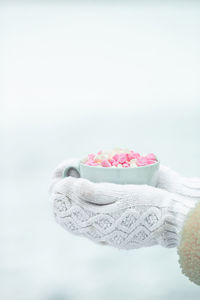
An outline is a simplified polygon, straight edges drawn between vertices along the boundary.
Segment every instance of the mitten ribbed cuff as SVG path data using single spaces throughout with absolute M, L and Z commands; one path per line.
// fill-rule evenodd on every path
M 195 207 L 197 200 L 180 196 L 180 195 L 169 193 L 170 197 L 170 201 L 166 212 L 165 219 L 164 229 L 162 234 L 162 238 L 160 242 L 161 245 L 165 247 L 175 247 L 179 245 L 181 236 L 181 231 L 184 223 L 187 216 L 191 210 L 191 209 Z

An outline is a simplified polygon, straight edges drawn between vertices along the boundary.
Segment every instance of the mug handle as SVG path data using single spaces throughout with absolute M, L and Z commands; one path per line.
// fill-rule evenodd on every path
M 70 176 L 78 178 L 80 177 L 80 161 L 78 160 L 74 160 L 74 161 L 69 164 L 69 165 L 65 167 L 63 174 L 63 177 L 67 177 Z

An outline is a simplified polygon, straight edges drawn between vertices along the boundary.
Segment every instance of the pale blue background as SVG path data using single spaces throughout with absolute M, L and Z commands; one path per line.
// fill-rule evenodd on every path
M 122 299 L 133 300 L 159 299 L 194 300 L 200 299 L 200 289 L 181 274 L 175 249 L 165 249 L 158 246 L 146 249 L 124 251 L 96 245 L 88 240 L 74 236 L 66 232 L 54 222 L 51 204 L 48 198 L 47 191 L 52 171 L 59 162 L 69 157 L 82 157 L 89 152 L 120 146 L 143 152 L 154 152 L 160 157 L 161 162 L 188 176 L 200 176 L 200 144 L 199 140 L 200 96 L 200 6 L 198 1 L 145 1 L 126 2 L 91 3 L 55 1 L 27 2 L 5 2 L 0 3 L 0 57 L 1 143 L 1 175 L 0 240 L 1 244 L 0 277 L 0 299 L 5 300 L 84 300 Z

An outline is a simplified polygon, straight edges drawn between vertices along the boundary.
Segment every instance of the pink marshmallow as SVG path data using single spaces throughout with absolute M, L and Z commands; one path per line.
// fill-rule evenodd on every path
M 119 154 L 115 154 L 112 158 L 113 159 L 116 161 L 118 161 L 119 157 Z
M 155 155 L 152 153 L 150 153 L 146 155 L 146 158 L 150 160 L 157 160 Z
M 109 161 L 112 166 L 115 161 L 114 159 L 110 159 L 107 161 Z
M 93 160 L 95 156 L 95 154 L 88 154 L 88 156 L 89 160 Z
M 121 166 L 126 168 L 130 166 L 130 164 L 126 163 L 125 163 Z
M 141 157 L 139 153 L 134 153 L 133 155 L 133 159 L 137 159 Z
M 138 153 L 135 152 L 131 150 L 129 153 L 123 152 L 125 153 L 117 153 L 112 157 L 108 156 L 111 158 L 107 159 L 101 159 L 95 160 L 96 155 L 92 153 L 88 155 L 88 159 L 85 163 L 86 165 L 93 166 L 112 167 L 112 166 L 117 167 L 119 165 L 125 168 L 130 167 L 130 162 L 133 158 L 134 159 L 136 160 L 136 164 L 138 167 L 153 164 L 157 161 L 156 156 L 152 153 L 147 154 L 146 156 L 142 156 Z M 100 155 L 104 153 L 102 150 L 97 153 L 97 155 Z
M 127 158 L 125 153 L 120 153 L 118 158 L 118 162 L 122 164 L 126 162 Z
M 136 164 L 139 166 L 145 166 L 147 163 L 147 159 L 144 157 L 139 157 L 137 160 Z
M 153 164 L 157 161 L 153 160 L 149 160 L 148 158 L 147 163 L 148 164 Z
M 87 165 L 92 166 L 93 165 L 93 161 L 91 160 L 89 160 L 84 163 Z
M 127 155 L 127 160 L 129 161 L 135 158 L 134 153 L 135 152 L 131 150 L 130 153 L 125 154 Z
M 111 165 L 109 161 L 107 160 L 103 160 L 101 164 L 103 167 L 111 167 Z

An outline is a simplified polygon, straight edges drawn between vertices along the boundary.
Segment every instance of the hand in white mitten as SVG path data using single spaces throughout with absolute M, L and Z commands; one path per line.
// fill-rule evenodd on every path
M 193 208 L 200 197 L 200 179 L 187 179 L 182 177 L 173 171 L 166 167 L 161 166 L 158 181 L 157 187 L 153 187 L 145 185 L 122 185 L 107 183 L 93 183 L 85 179 L 72 177 L 78 175 L 69 173 L 71 176 L 63 178 L 64 171 L 73 161 L 65 161 L 55 170 L 50 190 L 51 196 L 54 202 L 54 211 L 56 220 L 69 231 L 75 234 L 87 237 L 98 243 L 105 244 L 124 249 L 128 249 L 154 245 L 159 244 L 165 247 L 174 247 L 178 245 L 180 240 L 180 233 L 182 229 L 184 221 L 191 208 Z
M 120 185 L 108 183 L 93 183 L 85 179 L 77 178 L 79 174 L 73 169 L 69 170 L 68 177 L 64 177 L 65 171 L 69 166 L 78 164 L 78 161 L 68 160 L 60 164 L 54 172 L 49 191 L 54 204 L 54 212 L 56 221 L 66 229 L 74 234 L 87 237 L 96 242 L 102 244 L 109 245 L 123 249 L 130 249 L 159 244 L 165 247 L 173 247 L 178 246 L 179 262 L 183 273 L 193 282 L 200 285 L 200 178 L 186 178 L 181 176 L 169 168 L 162 166 L 160 168 L 157 187 L 153 187 L 145 185 Z

